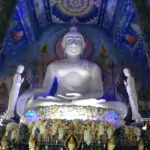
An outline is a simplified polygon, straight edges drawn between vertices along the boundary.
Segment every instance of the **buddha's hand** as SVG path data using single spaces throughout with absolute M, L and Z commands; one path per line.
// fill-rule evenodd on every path
M 24 81 L 24 76 L 21 80 L 21 83 L 25 82 Z
M 37 95 L 35 91 L 32 91 L 31 96 L 30 94 L 30 99 L 35 100 L 33 99 L 37 99 L 39 95 Z
M 127 83 L 124 79 L 124 84 L 126 87 Z
M 34 94 L 30 94 L 32 95 L 28 98 L 31 100 L 33 100 L 35 98 Z
M 82 94 L 78 93 L 67 93 L 64 95 L 60 95 L 58 94 L 57 96 L 62 99 L 71 100 L 76 100 L 81 98 L 82 96 Z

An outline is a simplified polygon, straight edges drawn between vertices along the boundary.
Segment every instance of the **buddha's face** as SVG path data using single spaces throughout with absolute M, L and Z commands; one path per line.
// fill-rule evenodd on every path
M 68 36 L 67 38 L 66 36 L 65 43 L 65 54 L 68 56 L 76 56 L 81 55 L 83 51 L 82 44 L 82 38 L 78 36 Z

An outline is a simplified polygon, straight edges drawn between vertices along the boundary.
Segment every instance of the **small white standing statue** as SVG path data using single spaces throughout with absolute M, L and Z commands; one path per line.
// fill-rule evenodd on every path
M 16 104 L 18 97 L 21 85 L 24 81 L 24 78 L 21 77 L 21 73 L 22 74 L 24 70 L 24 66 L 23 65 L 19 65 L 17 69 L 17 71 L 15 75 L 14 76 L 13 80 L 13 84 L 10 92 L 9 99 L 8 107 L 5 115 L 6 119 L 9 119 L 14 117 L 14 113 Z
M 135 82 L 133 76 L 131 75 L 131 71 L 127 68 L 126 67 L 123 71 L 125 76 L 128 78 L 126 79 L 128 80 L 124 81 L 124 83 L 126 87 L 127 92 L 128 94 L 131 107 L 132 113 L 132 120 L 135 120 L 137 122 L 141 122 L 142 120 L 141 116 L 138 111 L 138 98 L 135 86 Z

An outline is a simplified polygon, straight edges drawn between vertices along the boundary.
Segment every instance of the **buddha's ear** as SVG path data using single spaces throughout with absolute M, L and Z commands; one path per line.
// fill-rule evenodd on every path
M 64 49 L 64 59 L 66 56 L 66 51 Z
M 61 44 L 63 51 L 65 48 L 65 40 L 63 39 Z
M 87 42 L 83 41 L 83 46 L 82 46 L 84 50 L 86 47 L 86 43 Z

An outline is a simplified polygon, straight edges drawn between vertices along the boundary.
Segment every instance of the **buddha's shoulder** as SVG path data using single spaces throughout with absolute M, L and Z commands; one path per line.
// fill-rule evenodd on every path
M 55 61 L 50 63 L 47 67 L 49 68 L 57 66 L 63 63 L 63 60 L 55 60 Z
M 83 64 L 86 64 L 92 67 L 97 67 L 99 66 L 95 63 L 91 61 L 84 59 L 82 61 Z
M 50 64 L 51 65 L 55 65 L 60 64 L 64 61 L 62 60 L 55 60 L 55 61 Z

